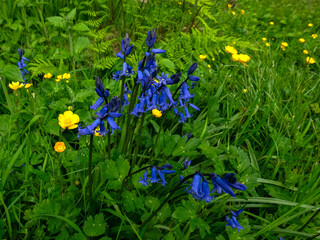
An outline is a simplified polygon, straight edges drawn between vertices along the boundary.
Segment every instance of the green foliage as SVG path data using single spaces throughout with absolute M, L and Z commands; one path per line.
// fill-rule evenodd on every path
M 268 239 L 318 239 L 320 184 L 319 154 L 320 150 L 319 89 L 319 37 L 313 39 L 312 34 L 319 34 L 319 4 L 315 1 L 270 1 L 222 1 L 200 0 L 170 1 L 107 1 L 99 0 L 77 1 L 51 1 L 9 0 L 0 2 L 0 105 L 0 154 L 1 204 L 0 238 L 5 239 L 134 239 Z M 114 55 L 121 50 L 120 41 L 128 33 L 134 47 L 126 62 L 136 70 L 147 49 L 145 42 L 147 33 L 152 27 L 157 30 L 156 48 L 165 49 L 166 53 L 156 55 L 159 75 L 163 72 L 169 74 L 182 73 L 182 79 L 186 79 L 188 67 L 195 61 L 199 66 L 193 75 L 201 77 L 194 89 L 188 89 L 196 97 L 190 101 L 202 110 L 191 110 L 192 119 L 183 124 L 169 111 L 165 121 L 146 113 L 141 135 L 138 130 L 142 120 L 130 115 L 133 129 L 126 129 L 128 106 L 124 108 L 124 115 L 119 120 L 122 131 L 109 136 L 93 138 L 92 173 L 93 194 L 91 202 L 88 190 L 90 183 L 88 175 L 89 137 L 83 136 L 78 140 L 78 129 L 62 129 L 58 123 L 58 116 L 71 108 L 79 116 L 82 126 L 91 123 L 95 112 L 87 110 L 97 100 L 94 88 L 94 78 L 99 75 L 112 96 L 120 96 L 122 81 L 114 82 L 111 74 L 122 68 L 122 61 Z M 191 178 L 177 187 L 180 175 L 185 176 L 197 172 L 222 174 L 235 171 L 238 181 L 247 185 L 247 191 L 235 191 L 236 198 L 220 194 L 209 204 L 195 199 L 184 191 L 191 183 Z M 167 185 L 153 184 L 142 186 L 139 182 L 145 171 L 130 175 L 146 166 L 159 166 L 169 162 L 177 173 L 166 175 Z M 226 226 L 225 216 L 241 208 L 245 210 L 237 219 L 244 228 L 241 232 Z M 246 65 L 233 61 L 231 54 L 224 52 L 227 45 L 235 47 L 239 53 L 249 55 L 251 59 Z M 19 48 L 23 48 L 28 59 L 26 80 L 23 80 L 17 65 Z M 32 83 L 30 88 L 10 89 L 9 83 L 18 81 Z M 53 150 L 56 142 L 65 142 L 66 150 L 60 153 Z M 54 80 L 63 73 L 71 73 L 71 79 Z M 129 89 L 133 89 L 135 77 L 129 77 L 126 83 Z M 130 133 L 130 141 L 123 143 L 121 133 Z M 187 158 L 192 161 L 190 168 L 183 169 L 183 162 Z M 306 56 L 314 57 L 316 64 L 306 64 Z M 283 52 L 281 42 L 287 42 L 289 46 Z M 53 73 L 52 79 L 43 78 L 45 73 Z M 187 141 L 187 133 L 192 133 L 194 137 Z M 307 39 L 305 43 L 299 43 L 299 38 Z M 127 143 L 127 153 L 121 151 Z M 303 54 L 302 50 L 309 50 L 309 55 Z M 112 146 L 109 159 L 108 145 Z M 202 61 L 199 55 L 207 55 Z M 168 86 L 174 92 L 176 86 Z M 308 27 L 309 21 L 314 27 Z

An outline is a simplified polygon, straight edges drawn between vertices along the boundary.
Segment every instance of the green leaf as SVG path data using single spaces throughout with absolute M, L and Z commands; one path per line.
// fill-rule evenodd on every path
M 81 32 L 90 31 L 90 29 L 86 24 L 82 23 L 78 23 L 76 24 L 71 28 L 75 31 Z
M 10 64 L 8 65 L 6 65 L 3 69 L 3 76 L 5 76 L 8 80 L 13 81 L 18 81 L 23 82 L 23 79 L 19 69 L 18 66 L 17 66 Z
M 106 229 L 106 223 L 104 219 L 104 217 L 102 213 L 100 213 L 95 215 L 94 220 L 90 215 L 87 220 L 88 221 L 85 221 L 83 228 L 84 233 L 88 236 L 91 237 L 99 236 L 105 233 Z
M 89 38 L 85 37 L 77 37 L 79 38 L 75 39 L 74 46 L 74 51 L 76 55 L 79 55 L 81 52 L 83 50 L 89 47 L 90 47 L 90 42 Z
M 75 8 L 69 12 L 66 17 L 67 20 L 70 21 L 74 20 L 76 13 L 76 8 Z
M 58 16 L 54 16 L 52 17 L 48 17 L 47 20 L 56 27 L 65 28 L 67 24 L 67 21 L 62 17 Z
M 175 211 L 173 212 L 172 216 L 177 219 L 181 221 L 186 221 L 190 219 L 195 216 L 196 212 L 194 209 L 187 209 L 184 207 L 177 207 Z

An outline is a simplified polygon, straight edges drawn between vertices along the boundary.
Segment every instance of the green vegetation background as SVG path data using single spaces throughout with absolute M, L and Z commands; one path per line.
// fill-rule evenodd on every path
M 320 152 L 319 87 L 319 37 L 314 39 L 311 34 L 320 34 L 320 2 L 311 0 L 221 1 L 198 0 L 194 1 L 140 1 L 130 0 L 108 1 L 53 1 L 1 0 L 0 15 L 0 73 L 1 79 L 0 94 L 0 198 L 1 206 L 0 235 L 2 239 L 197 239 L 277 239 L 281 236 L 287 239 L 318 239 L 320 222 L 319 213 L 320 179 L 319 156 Z M 196 73 L 201 79 L 194 91 L 196 105 L 201 108 L 201 113 L 194 113 L 193 119 L 183 125 L 177 123 L 172 114 L 156 148 L 156 159 L 180 165 L 187 156 L 193 161 L 189 174 L 202 169 L 219 174 L 236 171 L 239 180 L 247 185 L 248 190 L 234 199 L 223 194 L 210 204 L 196 201 L 180 188 L 146 228 L 141 229 L 140 225 L 161 203 L 180 177 L 173 178 L 165 188 L 161 186 L 145 188 L 138 184 L 139 176 L 134 176 L 130 182 L 133 191 L 121 190 L 121 184 L 130 167 L 127 159 L 114 148 L 111 161 L 106 161 L 106 139 L 95 140 L 94 169 L 94 197 L 99 203 L 97 214 L 91 217 L 88 213 L 86 186 L 87 180 L 88 138 L 77 139 L 77 130 L 64 131 L 59 127 L 57 117 L 71 106 L 80 117 L 82 123 L 90 123 L 92 116 L 88 108 L 95 102 L 94 77 L 99 75 L 110 90 L 112 96 L 120 93 L 120 84 L 111 79 L 113 72 L 121 68 L 121 61 L 114 57 L 126 32 L 135 44 L 127 63 L 135 68 L 146 49 L 145 42 L 146 34 L 152 27 L 157 30 L 157 47 L 168 51 L 157 58 L 159 70 L 171 74 L 181 71 L 184 75 L 192 62 L 198 62 L 199 67 Z M 155 132 L 159 129 L 159 120 L 150 115 L 142 136 L 138 168 L 147 164 L 154 141 Z M 15 95 L 7 85 L 12 81 L 23 81 L 17 67 L 19 47 L 25 49 L 25 57 L 29 58 L 27 81 L 34 83 L 29 92 L 20 88 Z M 240 233 L 225 226 L 224 220 L 230 209 L 245 209 L 239 221 L 244 228 Z M 225 53 L 224 48 L 232 43 L 238 51 L 252 57 L 247 66 L 232 61 L 230 54 Z M 70 72 L 72 76 L 69 83 L 42 78 L 48 72 L 57 75 Z M 66 142 L 67 150 L 59 155 L 52 148 L 57 141 Z M 307 50 L 317 63 L 308 65 L 303 50 Z M 195 137 L 187 145 L 181 136 L 189 132 Z M 289 43 L 284 52 L 281 48 L 281 42 Z M 203 61 L 198 57 L 202 54 L 208 57 Z M 303 38 L 307 41 L 301 44 L 298 38 Z M 268 48 L 262 40 L 267 37 Z

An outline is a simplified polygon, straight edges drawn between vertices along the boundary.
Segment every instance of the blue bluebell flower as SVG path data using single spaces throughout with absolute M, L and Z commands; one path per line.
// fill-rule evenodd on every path
M 214 184 L 214 188 L 212 192 L 218 191 L 216 192 L 219 194 L 221 194 L 221 190 L 229 194 L 233 197 L 235 197 L 236 196 L 230 187 L 232 187 L 232 188 L 244 191 L 246 190 L 246 186 L 245 185 L 238 182 L 237 181 L 237 180 L 234 173 L 228 173 L 224 175 L 223 174 L 223 178 L 221 178 L 217 175 L 213 173 L 211 175 L 212 183 Z
M 90 109 L 97 110 L 103 103 L 105 100 L 107 103 L 107 99 L 109 95 L 109 91 L 104 88 L 102 81 L 99 77 L 96 77 L 96 79 L 95 83 L 96 87 L 95 90 L 97 94 L 100 98 L 93 104 L 95 105 L 90 106 Z
M 180 80 L 180 78 L 182 74 L 180 72 L 172 75 L 171 74 L 170 80 L 166 80 L 166 82 L 168 85 L 177 84 Z
M 152 166 L 151 173 L 151 178 L 149 178 L 149 182 L 152 183 L 159 183 L 160 180 L 161 182 L 161 183 L 164 187 L 166 183 L 167 183 L 165 179 L 165 174 L 171 174 L 177 172 L 174 170 L 169 170 L 173 167 L 172 166 L 171 164 L 166 164 L 164 165 L 159 167 L 155 166 Z M 144 185 L 143 183 L 147 182 L 148 184 L 147 179 L 148 174 L 147 169 L 143 179 L 143 181 L 138 181 Z M 159 176 L 161 178 L 158 178 L 158 174 Z M 145 177 L 146 175 L 146 179 Z M 146 184 L 145 186 L 147 186 Z
M 151 52 L 155 54 L 165 53 L 166 51 L 167 50 L 157 49 L 151 49 Z
M 154 165 L 151 170 L 151 178 L 149 178 L 151 184 L 152 183 L 157 183 L 161 180 L 158 178 L 157 177 L 157 169 Z
M 202 180 L 202 184 L 203 198 L 202 196 L 201 200 L 205 200 L 208 203 L 212 202 L 211 201 L 214 197 L 215 196 L 210 196 L 209 193 L 210 192 L 209 188 L 209 184 L 205 179 L 203 176 Z
M 153 28 L 150 32 L 149 30 L 147 35 L 146 42 L 146 43 L 149 48 L 153 48 L 154 45 L 156 40 L 156 32 Z
M 211 175 L 211 179 L 214 186 L 214 188 L 211 192 L 211 193 L 217 191 L 218 194 L 221 194 L 222 191 L 229 194 L 233 197 L 235 197 L 236 196 L 232 190 L 226 182 L 217 175 L 213 173 Z
M 190 159 L 189 161 L 187 157 L 184 161 L 184 169 L 186 169 L 190 166 L 191 162 Z
M 204 192 L 202 191 L 201 178 L 202 178 L 200 174 L 198 173 L 196 173 L 193 178 L 192 184 L 190 185 L 191 187 L 186 188 L 185 192 L 192 194 L 194 198 L 200 200 L 204 196 Z
M 28 59 L 23 56 L 25 52 L 24 51 L 23 49 L 18 49 L 18 51 L 20 59 L 18 62 L 18 66 L 23 79 L 26 80 L 25 75 L 25 74 L 29 74 L 29 72 L 24 68 L 28 66 L 26 65 L 25 61 L 29 61 L 29 59 Z
M 194 63 L 189 67 L 188 72 L 188 76 L 189 76 L 195 71 L 197 67 L 197 63 Z
M 184 82 L 181 87 L 180 96 L 179 94 L 179 99 L 181 99 L 185 101 L 188 101 L 189 99 L 194 97 L 194 94 L 190 94 L 188 88 L 189 88 L 186 82 Z
M 148 186 L 148 172 L 146 168 L 144 175 L 143 174 L 143 178 L 140 177 L 139 183 L 140 183 L 144 186 Z
M 240 230 L 243 230 L 243 227 L 238 223 L 237 219 L 238 215 L 244 210 L 240 210 L 236 212 L 239 214 L 236 214 L 232 211 L 231 210 L 232 215 L 230 219 L 227 215 L 226 218 L 227 223 L 226 226 L 230 226 L 233 228 L 231 229 L 237 228 L 237 229 L 240 234 Z
M 227 173 L 225 174 L 224 174 L 222 178 L 223 178 L 223 179 L 228 185 L 234 189 L 238 189 L 239 190 L 244 191 L 248 188 L 245 185 L 238 182 L 237 183 L 237 178 L 235 177 L 235 173 Z
M 102 107 L 102 109 L 98 112 L 96 112 L 97 118 L 92 124 L 83 128 L 82 128 L 80 124 L 78 127 L 78 131 L 79 133 L 78 136 L 79 139 L 81 135 L 89 135 L 94 134 L 94 132 L 98 125 L 99 125 L 100 130 L 98 132 L 99 134 L 104 136 L 108 131 L 105 126 L 104 120 L 106 120 L 110 127 L 112 131 L 111 135 L 112 133 L 113 135 L 114 130 L 119 129 L 120 131 L 120 127 L 115 123 L 114 118 L 122 116 L 122 113 L 114 112 L 110 111 L 113 107 L 113 109 L 117 109 L 112 106 L 113 102 L 111 100 L 108 105 L 108 107 L 106 106 Z
M 120 111 L 122 111 L 124 106 L 129 105 L 128 94 L 132 93 L 132 90 L 131 92 L 125 84 L 125 87 L 123 97 L 122 106 L 122 110 Z
M 191 76 L 193 75 L 189 76 L 189 80 L 194 81 L 196 82 L 200 80 L 200 78 L 195 76 Z

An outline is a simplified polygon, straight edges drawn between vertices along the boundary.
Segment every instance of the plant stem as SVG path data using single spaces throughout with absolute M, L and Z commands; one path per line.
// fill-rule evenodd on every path
M 131 168 L 135 166 L 136 162 L 137 156 L 138 153 L 141 140 L 141 134 L 143 129 L 143 125 L 145 117 L 145 113 L 142 114 L 142 115 L 140 124 L 138 134 L 137 143 L 135 147 L 134 155 L 133 160 L 131 166 Z
M 88 166 L 89 176 L 89 184 L 88 182 L 89 188 L 89 214 L 92 214 L 93 207 L 92 204 L 92 187 L 93 183 L 92 174 L 92 158 L 93 142 L 93 134 L 91 134 L 90 137 L 89 155 L 89 162 Z
M 191 174 L 193 175 L 190 175 L 186 177 L 181 181 L 178 184 L 170 193 L 161 204 L 152 214 L 141 226 L 142 229 L 156 214 L 157 214 L 165 204 L 169 201 L 172 196 L 185 181 L 193 177 L 196 174 Z
M 108 158 L 110 161 L 111 157 L 111 136 L 110 138 L 111 134 L 110 131 L 110 127 L 108 123 Z

